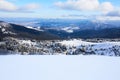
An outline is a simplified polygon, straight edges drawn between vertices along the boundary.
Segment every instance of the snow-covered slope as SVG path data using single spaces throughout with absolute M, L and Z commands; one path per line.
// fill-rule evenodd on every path
M 102 55 L 115 56 L 115 55 L 118 56 L 120 55 L 120 42 L 103 42 L 97 43 L 87 42 L 80 40 L 79 40 L 73 39 L 75 40 L 70 40 L 66 41 L 66 40 L 59 42 L 61 44 L 67 46 L 69 51 L 67 51 L 71 53 L 71 54 L 75 53 L 76 54 L 81 54 L 79 53 L 86 54 L 93 54 Z
M 0 22 L 0 31 L 4 34 L 9 34 L 13 35 L 17 34 L 13 32 L 8 29 L 11 28 L 11 25 L 8 23 L 1 21 Z
M 0 37 L 2 34 L 3 37 L 2 38 L 7 36 L 11 37 L 9 36 L 20 38 L 26 38 L 37 39 L 42 40 L 40 39 L 47 40 L 57 39 L 59 38 L 55 35 L 47 32 L 48 31 L 43 31 L 43 30 L 39 28 L 41 27 L 35 27 L 37 28 L 33 27 L 29 26 L 30 27 L 26 26 L 28 27 L 25 26 L 14 24 L 9 23 L 1 21 L 0 22 Z
M 64 27 L 60 30 L 62 30 L 69 33 L 73 33 L 75 29 L 76 30 L 81 29 L 79 27 L 75 27 L 71 26 L 72 27 Z
M 94 43 L 88 42 L 87 42 L 80 40 L 74 39 L 72 40 L 66 40 L 59 42 L 62 44 L 68 46 L 76 46 L 85 45 L 89 45 Z
M 114 57 L 90 56 L 0 56 L 0 80 L 120 80 L 119 73 L 120 75 L 120 58 L 118 57 Z
M 120 56 L 120 43 L 119 41 L 115 42 L 107 41 L 108 42 L 103 41 L 105 42 L 91 42 L 83 41 L 79 39 L 67 40 L 56 40 L 52 41 L 48 40 L 44 41 L 30 40 L 26 40 L 11 38 L 4 38 L 4 41 L 0 42 L 1 44 L 0 43 L 0 48 L 2 51 L 2 52 L 0 51 L 0 54 L 2 54 L 3 50 L 8 51 L 8 55 L 12 54 L 12 55 L 16 54 L 27 55 L 96 55 L 113 56 Z
M 31 29 L 39 31 L 43 31 L 45 30 L 41 30 L 40 27 L 36 27 L 28 26 L 24 26 L 30 29 Z

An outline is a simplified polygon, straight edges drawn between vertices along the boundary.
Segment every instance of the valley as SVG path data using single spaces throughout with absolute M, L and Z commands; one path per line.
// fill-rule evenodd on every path
M 38 20 L 34 20 L 38 22 L 34 22 L 33 20 L 33 24 L 31 21 L 23 22 L 27 24 L 22 24 L 22 22 L 18 24 L 16 20 L 16 22 L 8 22 L 0 21 L 0 54 L 3 55 L 96 55 L 115 56 L 120 56 L 120 27 L 118 26 L 106 23 L 96 22 L 85 20 L 78 20 L 80 21 L 74 20 L 56 20 L 43 20 L 45 19 L 39 21 L 41 21 L 39 24 Z

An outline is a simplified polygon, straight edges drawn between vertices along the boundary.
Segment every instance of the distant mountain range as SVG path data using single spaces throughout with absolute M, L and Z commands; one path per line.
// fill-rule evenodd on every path
M 78 20 L 56 19 L 39 19 L 41 20 L 36 19 L 32 20 L 31 19 L 29 20 L 21 21 L 16 21 L 12 20 L 12 21 L 7 20 L 8 22 L 12 22 L 11 23 L 7 23 L 2 21 L 0 21 L 0 33 L 1 37 L 9 36 L 21 38 L 29 38 L 43 40 L 48 40 L 59 39 L 76 38 L 85 38 L 83 39 L 92 38 L 120 38 L 120 21 L 103 21 L 87 20 L 82 20 L 76 19 Z
M 28 28 L 24 26 L 14 24 L 8 23 L 1 21 L 0 22 L 0 39 L 5 38 L 3 37 L 8 37 L 9 35 L 9 37 L 24 38 L 34 39 L 43 40 L 60 39 L 55 35 L 45 31 L 40 31 L 30 28 Z
M 51 19 L 49 20 L 44 21 L 46 20 L 44 20 L 40 22 L 37 23 L 37 22 L 33 25 L 40 25 L 41 29 L 47 30 L 49 32 L 53 34 L 55 34 L 60 37 L 63 38 L 85 38 L 83 39 L 92 38 L 120 38 L 120 21 L 105 21 L 89 20 L 83 20 L 77 19 L 73 20 L 61 19 L 56 20 L 58 19 Z

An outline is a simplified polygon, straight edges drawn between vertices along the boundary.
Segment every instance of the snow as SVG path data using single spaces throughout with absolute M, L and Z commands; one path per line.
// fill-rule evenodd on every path
M 73 30 L 78 30 L 80 28 L 78 27 L 65 27 L 61 29 L 69 33 L 73 33 L 75 31 Z
M 31 42 L 31 40 L 19 40 L 18 39 L 19 43 L 24 44 L 30 44 L 28 45 L 33 44 L 31 45 L 35 44 L 35 42 Z
M 103 42 L 101 43 L 96 43 L 94 44 L 96 49 L 99 48 L 109 48 L 115 46 L 113 45 L 117 45 L 120 46 L 120 42 Z
M 86 42 L 81 40 L 74 39 L 72 40 L 65 40 L 58 43 L 60 43 L 67 46 L 76 46 L 85 45 L 94 44 L 90 42 Z
M 1 22 L 1 25 L 5 27 L 9 27 L 9 23 Z
M 96 56 L 59 56 L 61 55 L 57 56 L 21 56 L 15 55 L 17 56 L 0 56 L 0 80 L 120 80 L 119 73 L 120 75 L 120 57 L 114 57 Z
M 0 45 L 4 45 L 6 43 L 4 42 L 0 42 Z
M 26 28 L 27 28 L 39 31 L 43 31 L 45 30 L 41 30 L 40 27 L 36 27 L 36 28 L 30 26 L 26 26 Z
M 80 40 L 74 39 L 72 40 L 65 40 L 58 43 L 60 43 L 67 46 L 75 46 L 88 45 L 94 45 L 96 49 L 97 48 L 106 48 L 114 46 L 112 45 L 116 45 L 120 46 L 120 42 L 105 42 L 95 43 L 83 41 L 79 39 Z
M 73 30 L 67 29 L 62 29 L 65 31 L 69 33 L 73 33 Z
M 85 51 L 83 52 L 89 53 L 93 53 L 97 55 L 101 55 L 112 56 L 119 56 L 120 52 L 120 42 L 100 42 L 96 43 L 83 41 L 81 40 L 74 39 L 72 40 L 66 40 L 59 42 L 61 44 L 67 46 L 69 51 L 68 50 L 69 54 L 71 52 L 75 52 L 74 47 L 76 47 L 76 50 L 79 49 L 77 50 L 81 49 Z M 69 50 L 69 48 L 73 48 L 73 50 Z
M 30 41 L 32 40 L 18 40 L 19 44 L 29 46 L 29 48 L 34 46 L 34 48 L 36 44 L 37 46 L 37 43 L 35 42 Z
M 5 32 L 5 28 L 2 28 L 2 32 Z
M 7 23 L 3 22 L 1 23 L 2 27 L 1 25 L 0 28 L 3 34 L 11 34 L 16 35 L 16 33 L 12 32 L 8 30 L 7 31 L 7 27 L 11 26 Z

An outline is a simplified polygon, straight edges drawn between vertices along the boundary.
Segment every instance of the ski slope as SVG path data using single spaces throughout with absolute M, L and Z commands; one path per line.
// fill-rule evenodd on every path
M 0 56 L 0 80 L 120 80 L 120 57 L 115 57 L 97 56 L 81 56 L 83 55 L 75 56 L 62 56 L 64 55 L 58 56 L 22 56 L 17 55 L 13 56 Z

